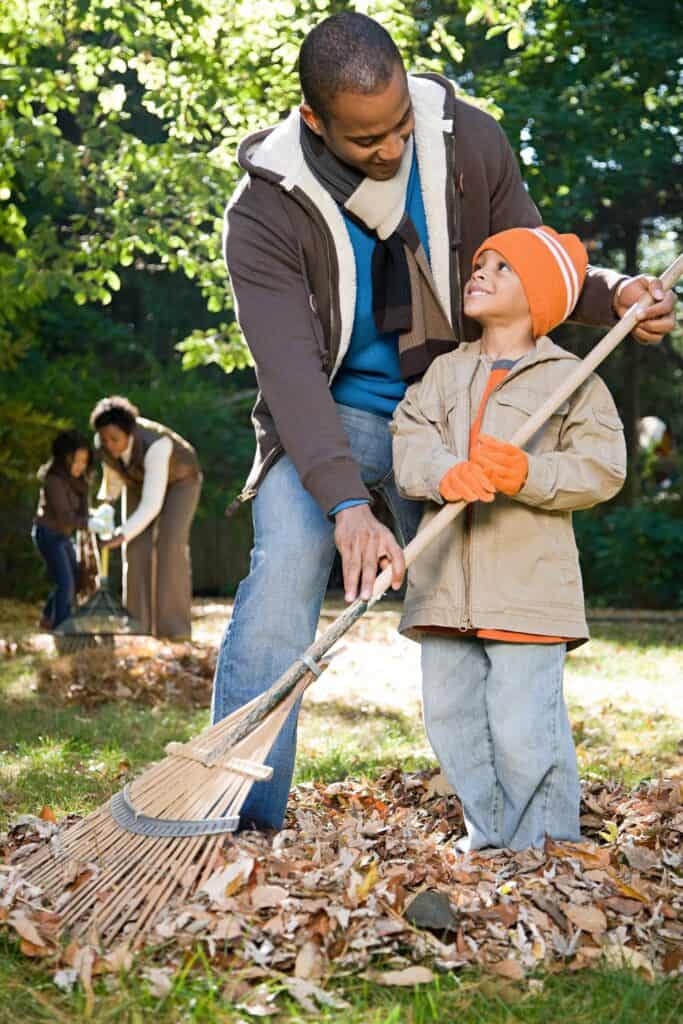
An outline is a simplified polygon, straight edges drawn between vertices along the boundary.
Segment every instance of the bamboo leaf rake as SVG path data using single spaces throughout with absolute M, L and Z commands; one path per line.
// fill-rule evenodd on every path
M 275 739 L 295 703 L 324 668 L 323 658 L 340 637 L 386 592 L 392 580 L 389 568 L 378 575 L 370 601 L 355 600 L 308 649 L 267 691 L 216 725 L 209 727 L 189 742 L 168 744 L 166 759 L 152 765 L 107 804 L 66 829 L 26 861 L 21 874 L 55 898 L 65 925 L 78 932 L 94 928 L 104 946 L 120 937 L 129 944 L 141 941 L 170 899 L 184 899 L 210 878 L 226 833 L 237 830 L 240 810 L 254 781 L 270 779 L 273 770 L 264 763 Z M 537 410 L 511 440 L 522 447 L 638 323 L 639 316 L 653 301 L 649 294 L 635 304 L 567 378 L 563 385 Z M 404 550 L 408 566 L 464 510 L 464 501 L 446 505 Z M 683 275 L 682 254 L 660 278 L 667 290 Z

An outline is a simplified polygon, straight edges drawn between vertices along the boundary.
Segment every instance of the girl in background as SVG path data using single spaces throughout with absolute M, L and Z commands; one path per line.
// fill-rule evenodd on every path
M 52 457 L 38 472 L 41 488 L 32 533 L 33 540 L 45 562 L 48 573 L 55 585 L 45 604 L 40 622 L 41 628 L 54 629 L 69 617 L 77 589 L 78 567 L 73 537 L 76 530 L 88 528 L 88 485 L 93 462 L 93 453 L 89 440 L 74 429 L 58 433 L 52 445 Z

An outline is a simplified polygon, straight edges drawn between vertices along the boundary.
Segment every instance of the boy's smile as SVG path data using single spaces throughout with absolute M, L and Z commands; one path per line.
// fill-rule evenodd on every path
M 464 304 L 466 314 L 482 322 L 482 318 L 487 319 L 492 316 L 514 319 L 529 312 L 528 303 L 521 280 L 503 256 L 494 250 L 484 250 L 478 258 L 473 273 L 464 290 Z
M 481 251 L 477 258 L 472 275 L 463 292 L 465 314 L 479 322 L 483 329 L 482 340 L 484 352 L 490 349 L 499 356 L 505 351 L 521 353 L 533 345 L 532 320 L 528 301 L 521 279 L 504 257 L 492 248 Z

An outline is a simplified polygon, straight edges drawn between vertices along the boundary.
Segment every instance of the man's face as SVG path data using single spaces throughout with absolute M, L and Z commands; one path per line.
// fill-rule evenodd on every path
M 321 137 L 329 149 L 341 160 L 372 179 L 380 181 L 390 179 L 398 172 L 405 146 L 413 130 L 414 120 L 405 71 L 401 64 L 397 64 L 391 80 L 383 91 L 373 94 L 339 92 L 330 103 L 326 120 L 321 120 L 305 102 L 299 109 L 307 125 Z

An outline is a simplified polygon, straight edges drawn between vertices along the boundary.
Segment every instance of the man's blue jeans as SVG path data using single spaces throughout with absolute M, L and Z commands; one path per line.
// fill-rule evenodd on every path
M 558 840 L 578 841 L 580 792 L 575 751 L 562 688 L 566 644 L 521 644 L 462 637 L 424 634 L 421 643 L 423 700 L 426 731 L 443 771 L 462 802 L 468 836 L 458 844 L 464 850 L 491 847 L 519 849 L 542 846 L 546 835 Z
M 213 688 L 212 717 L 214 724 L 264 691 L 298 658 L 313 641 L 335 553 L 334 525 L 304 488 L 290 459 L 284 455 L 269 471 L 253 503 L 254 540 L 249 574 L 238 587 L 231 621 L 225 633 L 219 654 Z M 365 485 L 381 493 L 394 516 L 397 537 L 403 545 L 415 534 L 423 505 L 400 498 L 393 481 L 391 438 L 388 419 L 338 404 L 338 410 Z M 252 822 L 259 827 L 280 828 L 284 818 L 294 765 L 298 711 L 295 707 L 278 737 L 266 762 L 275 768 L 271 782 L 254 784 L 241 813 L 243 826 Z
M 75 549 L 72 540 L 60 532 L 38 524 L 33 529 L 33 540 L 44 560 L 49 574 L 55 585 L 55 589 L 51 592 L 43 609 L 43 616 L 53 629 L 60 625 L 71 614 L 71 607 L 75 597 L 78 568 Z

